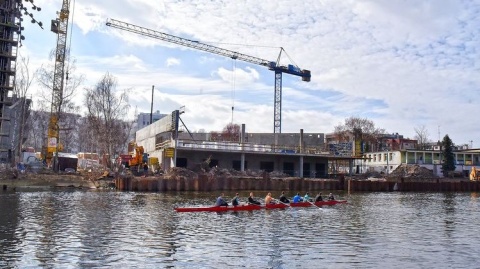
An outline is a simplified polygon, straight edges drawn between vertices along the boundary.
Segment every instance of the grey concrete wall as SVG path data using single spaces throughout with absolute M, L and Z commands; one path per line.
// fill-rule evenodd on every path
M 225 152 L 192 151 L 178 150 L 177 155 L 178 158 L 187 158 L 187 168 L 191 169 L 210 157 L 213 161 L 218 162 L 218 168 L 233 169 L 233 161 L 241 161 L 241 153 Z M 284 171 L 284 163 L 293 163 L 293 168 L 295 172 L 294 176 L 302 176 L 298 174 L 300 169 L 300 156 L 287 154 L 283 155 L 265 154 L 259 154 L 245 153 L 246 169 L 254 171 L 261 171 L 261 162 L 273 162 L 274 166 L 274 171 Z M 328 162 L 326 157 L 315 157 L 305 156 L 303 161 L 306 166 L 310 165 L 310 171 L 312 172 L 304 176 L 307 177 L 315 177 L 316 168 L 316 164 L 324 164 L 326 170 L 327 168 Z

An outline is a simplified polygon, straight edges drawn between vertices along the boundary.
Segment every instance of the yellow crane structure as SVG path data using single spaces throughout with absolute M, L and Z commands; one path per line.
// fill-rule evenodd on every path
M 283 47 L 276 61 L 269 61 L 260 58 L 221 48 L 200 42 L 179 37 L 146 28 L 132 24 L 113 19 L 108 19 L 105 25 L 115 28 L 128 31 L 134 33 L 145 36 L 184 46 L 203 51 L 231 58 L 236 60 L 240 60 L 251 63 L 267 67 L 270 70 L 275 72 L 274 115 L 274 134 L 281 133 L 281 114 L 282 92 L 282 74 L 285 73 L 301 77 L 303 81 L 309 82 L 311 78 L 311 74 L 310 70 L 300 69 L 299 67 L 290 64 L 286 66 L 280 65 L 280 58 L 283 51 L 284 53 Z
M 51 31 L 57 34 L 57 40 L 55 56 L 55 61 L 52 92 L 51 113 L 48 127 L 47 138 L 47 149 L 45 157 L 47 163 L 52 164 L 53 170 L 58 171 L 58 152 L 62 150 L 62 147 L 59 141 L 59 121 L 63 97 L 65 68 L 66 48 L 68 27 L 69 15 L 69 10 L 70 0 L 63 0 L 62 7 L 56 19 L 51 21 Z M 53 158 L 53 164 L 51 163 Z

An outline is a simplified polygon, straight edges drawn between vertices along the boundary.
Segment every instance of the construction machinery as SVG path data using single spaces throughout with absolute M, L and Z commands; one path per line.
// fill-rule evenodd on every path
M 144 149 L 143 146 L 139 146 L 134 142 L 130 142 L 128 145 L 128 149 L 129 155 L 132 157 L 128 160 L 128 164 L 131 171 L 133 171 L 138 172 L 142 167 L 142 165 L 148 161 L 148 154 L 144 153 Z
M 48 164 L 52 164 L 53 170 L 58 171 L 58 152 L 62 150 L 62 146 L 59 142 L 59 120 L 63 98 L 64 80 L 67 36 L 69 16 L 69 0 L 63 0 L 62 7 L 56 19 L 51 21 L 51 31 L 57 34 L 57 40 L 55 56 L 55 62 L 52 93 L 51 112 L 47 134 L 47 148 L 45 158 Z
M 301 77 L 303 81 L 309 82 L 311 78 L 311 73 L 309 70 L 301 69 L 297 66 L 292 65 L 282 66 L 280 64 L 280 59 L 282 52 L 284 52 L 282 47 L 276 62 L 266 60 L 252 56 L 206 44 L 200 42 L 179 37 L 124 22 L 113 19 L 108 19 L 105 25 L 115 28 L 128 31 L 133 33 L 158 39 L 168 42 L 219 55 L 267 67 L 270 70 L 275 72 L 274 114 L 274 134 L 281 133 L 281 113 L 282 91 L 282 74 L 285 73 Z

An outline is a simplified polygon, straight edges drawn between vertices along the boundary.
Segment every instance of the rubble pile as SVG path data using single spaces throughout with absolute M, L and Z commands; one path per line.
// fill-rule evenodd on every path
M 389 180 L 391 178 L 396 179 L 394 178 L 414 179 L 418 180 L 419 179 L 423 179 L 427 180 L 429 179 L 436 178 L 435 177 L 432 170 L 420 166 L 416 164 L 414 165 L 409 165 L 403 164 L 399 166 L 388 175 Z
M 291 176 L 282 172 L 276 171 L 271 172 L 269 174 L 270 178 L 284 178 L 289 177 Z
M 195 178 L 201 174 L 208 175 L 209 178 L 220 177 L 259 177 L 282 178 L 289 177 L 289 175 L 279 172 L 274 172 L 268 173 L 263 171 L 259 171 L 247 170 L 243 172 L 237 170 L 215 167 L 209 169 L 206 172 L 205 169 L 198 169 L 192 170 L 184 168 L 178 167 L 168 169 L 165 175 L 167 177 L 176 177 Z
M 198 176 L 199 175 L 195 172 L 191 170 L 179 167 L 173 167 L 169 169 L 168 169 L 165 174 L 166 177 L 176 177 L 193 178 L 197 178 Z
M 18 177 L 18 170 L 11 168 L 8 166 L 0 166 L 0 180 L 14 179 Z

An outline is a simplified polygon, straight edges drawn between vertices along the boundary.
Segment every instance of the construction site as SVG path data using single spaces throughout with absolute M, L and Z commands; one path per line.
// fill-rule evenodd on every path
M 185 111 L 175 110 L 153 122 L 152 115 L 148 124 L 136 131 L 134 140 L 128 143 L 127 151 L 114 156 L 93 152 L 64 153 L 60 133 L 63 129 L 61 120 L 66 74 L 67 47 L 71 10 L 70 1 L 64 0 L 57 18 L 51 20 L 50 29 L 56 36 L 51 106 L 45 144 L 40 152 L 29 151 L 23 144 L 24 138 L 23 129 L 16 130 L 14 126 L 23 126 L 32 100 L 12 94 L 18 46 L 23 37 L 21 33 L 22 26 L 19 12 L 28 10 L 17 1 L 0 1 L 2 8 L 8 12 L 2 12 L 0 25 L 3 35 L 0 39 L 0 159 L 0 180 L 3 185 L 26 186 L 32 185 L 84 187 L 88 188 L 109 187 L 125 190 L 141 190 L 162 191 L 166 190 L 255 189 L 281 188 L 296 189 L 346 189 L 345 180 L 358 181 L 405 183 L 403 182 L 438 182 L 438 177 L 424 166 L 408 163 L 408 159 L 389 173 L 380 173 L 371 169 L 361 172 L 353 170 L 361 162 L 366 162 L 366 158 L 353 147 L 341 154 L 329 152 L 324 133 L 304 133 L 302 128 L 298 133 L 282 133 L 282 75 L 286 74 L 298 77 L 305 82 L 309 82 L 312 76 L 310 71 L 293 64 L 283 65 L 279 59 L 287 53 L 281 48 L 277 60 L 268 60 L 162 32 L 114 19 L 107 19 L 106 26 L 121 31 L 126 31 L 146 38 L 150 38 L 267 68 L 274 73 L 273 133 L 252 133 L 246 131 L 247 127 L 243 124 L 236 134 L 239 138 L 226 140 L 216 139 L 209 133 L 190 132 L 180 116 Z M 473 165 L 469 180 L 474 181 L 480 180 Z M 465 177 L 443 178 L 443 182 L 465 181 Z M 474 164 L 473 153 L 470 162 Z M 34 10 L 41 10 L 33 5 Z

